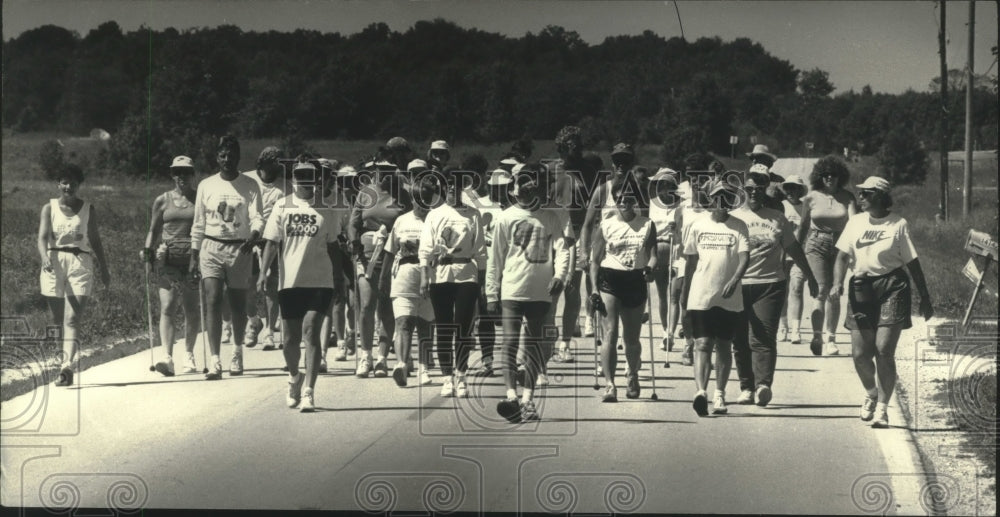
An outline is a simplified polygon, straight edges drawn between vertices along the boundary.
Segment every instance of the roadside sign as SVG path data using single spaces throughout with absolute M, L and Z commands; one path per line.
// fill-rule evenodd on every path
M 965 245 L 965 250 L 976 255 L 990 257 L 994 260 L 998 260 L 998 243 L 987 233 L 970 229 Z
M 982 273 L 976 265 L 974 259 L 970 258 L 962 270 L 963 275 L 975 284 L 979 284 L 979 279 Z
M 730 141 L 728 142 L 732 145 L 734 145 L 738 143 L 738 136 L 730 136 Z

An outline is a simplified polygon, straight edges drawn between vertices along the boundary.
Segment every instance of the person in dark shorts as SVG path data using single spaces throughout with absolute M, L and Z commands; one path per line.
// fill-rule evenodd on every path
M 902 330 L 911 327 L 911 288 L 907 270 L 920 295 L 919 312 L 926 320 L 933 316 L 933 308 L 923 273 L 909 233 L 907 221 L 889 210 L 892 205 L 889 181 L 873 175 L 859 185 L 859 205 L 864 212 L 851 217 L 836 243 L 839 252 L 834 267 L 834 285 L 830 296 L 839 296 L 842 292 L 848 264 L 853 262 L 853 271 L 848 294 L 848 312 L 844 325 L 851 332 L 852 352 L 856 370 L 866 393 L 860 412 L 861 421 L 871 421 L 874 428 L 888 428 L 887 405 L 893 393 L 897 378 L 894 354 Z
M 319 163 L 301 162 L 295 165 L 292 173 L 294 193 L 276 203 L 265 227 L 263 237 L 266 241 L 260 276 L 257 281 L 258 288 L 263 288 L 267 280 L 266 272 L 272 261 L 280 254 L 278 301 L 285 331 L 283 353 L 289 373 L 287 403 L 290 408 L 298 406 L 301 412 L 315 411 L 313 392 L 321 358 L 320 332 L 321 322 L 334 298 L 342 299 L 343 293 L 342 256 L 338 249 L 338 237 L 341 227 L 339 211 L 324 206 L 317 191 Z M 304 340 L 306 347 L 305 374 L 299 372 L 300 344 Z
M 606 382 L 603 402 L 617 402 L 617 389 L 614 379 L 617 362 L 618 323 L 620 318 L 623 326 L 622 333 L 627 364 L 626 373 L 627 399 L 639 398 L 638 372 L 641 365 L 641 351 L 640 334 L 642 326 L 642 317 L 648 294 L 647 283 L 653 280 L 653 270 L 657 265 L 655 224 L 647 217 L 639 213 L 638 182 L 628 177 L 624 182 L 614 185 L 610 194 L 616 203 L 617 213 L 600 221 L 599 229 L 594 233 L 593 256 L 590 264 L 592 277 L 597 279 L 597 287 L 607 312 L 603 324 L 607 334 L 601 350 L 602 368 Z
M 729 215 L 729 211 L 739 204 L 739 195 L 735 187 L 724 181 L 715 180 L 708 186 L 707 192 L 710 197 L 710 214 L 694 220 L 685 231 L 683 238 L 687 281 L 682 294 L 682 302 L 687 308 L 694 340 L 694 376 L 697 390 L 692 404 L 698 416 L 706 416 L 708 412 L 707 386 L 709 381 L 711 353 L 715 350 L 716 389 L 713 399 L 713 414 L 726 414 L 725 391 L 732 364 L 731 346 L 736 326 L 740 320 L 743 304 L 741 292 L 741 280 L 747 268 L 749 256 L 749 243 L 748 228 L 744 222 Z

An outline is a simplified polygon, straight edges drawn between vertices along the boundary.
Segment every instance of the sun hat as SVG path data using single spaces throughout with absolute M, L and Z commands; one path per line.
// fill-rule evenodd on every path
M 887 179 L 877 176 L 869 176 L 865 181 L 855 187 L 861 190 L 878 190 L 886 193 L 890 192 L 891 188 L 889 181 Z
M 799 175 L 793 174 L 787 177 L 781 184 L 782 188 L 785 188 L 790 185 L 794 185 L 805 189 L 806 185 Z
M 759 173 L 767 175 L 769 174 L 769 169 L 766 165 L 762 164 L 753 164 L 749 169 L 748 173 Z
M 492 171 L 491 175 L 487 182 L 488 185 L 505 185 L 510 184 L 513 180 L 512 174 L 501 168 L 499 168 Z
M 772 161 L 777 161 L 778 157 L 770 152 L 768 146 L 763 144 L 756 144 L 751 152 L 746 154 L 746 156 L 751 157 L 758 155 L 765 156 L 769 157 Z
M 380 170 L 393 171 L 397 170 L 397 166 L 393 163 L 385 160 L 380 160 L 371 165 Z
M 450 146 L 446 141 L 442 140 L 438 140 L 431 143 L 430 150 L 439 150 L 450 151 Z
M 174 158 L 170 167 L 171 169 L 175 169 L 186 168 L 194 169 L 194 167 L 192 159 L 188 157 L 183 155 L 179 155 Z
M 617 155 L 625 155 L 634 156 L 634 151 L 631 145 L 623 142 L 614 145 L 611 154 L 612 158 Z
M 406 169 L 409 172 L 421 172 L 429 168 L 426 161 L 422 159 L 415 159 L 410 161 Z

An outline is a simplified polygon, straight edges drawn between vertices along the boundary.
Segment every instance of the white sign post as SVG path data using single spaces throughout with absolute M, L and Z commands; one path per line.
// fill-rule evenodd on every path
M 730 136 L 731 152 L 731 159 L 735 159 L 735 146 L 738 142 L 738 136 Z
M 978 231 L 970 229 L 965 246 L 966 251 L 976 255 L 985 257 L 985 263 L 983 269 L 975 280 L 976 285 L 963 319 L 962 324 L 963 332 L 967 331 L 967 326 L 976 301 L 980 293 L 984 287 L 984 279 L 993 261 L 997 260 L 998 256 L 998 243 L 988 234 Z M 975 263 L 973 263 L 970 271 L 968 263 L 962 272 L 972 279 L 976 277 Z

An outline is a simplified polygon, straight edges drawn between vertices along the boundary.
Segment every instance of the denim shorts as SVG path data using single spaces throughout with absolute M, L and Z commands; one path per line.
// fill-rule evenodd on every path
M 807 261 L 815 277 L 821 292 L 828 292 L 833 282 L 833 268 L 838 253 L 835 244 L 839 234 L 818 231 L 810 228 L 803 247 Z

